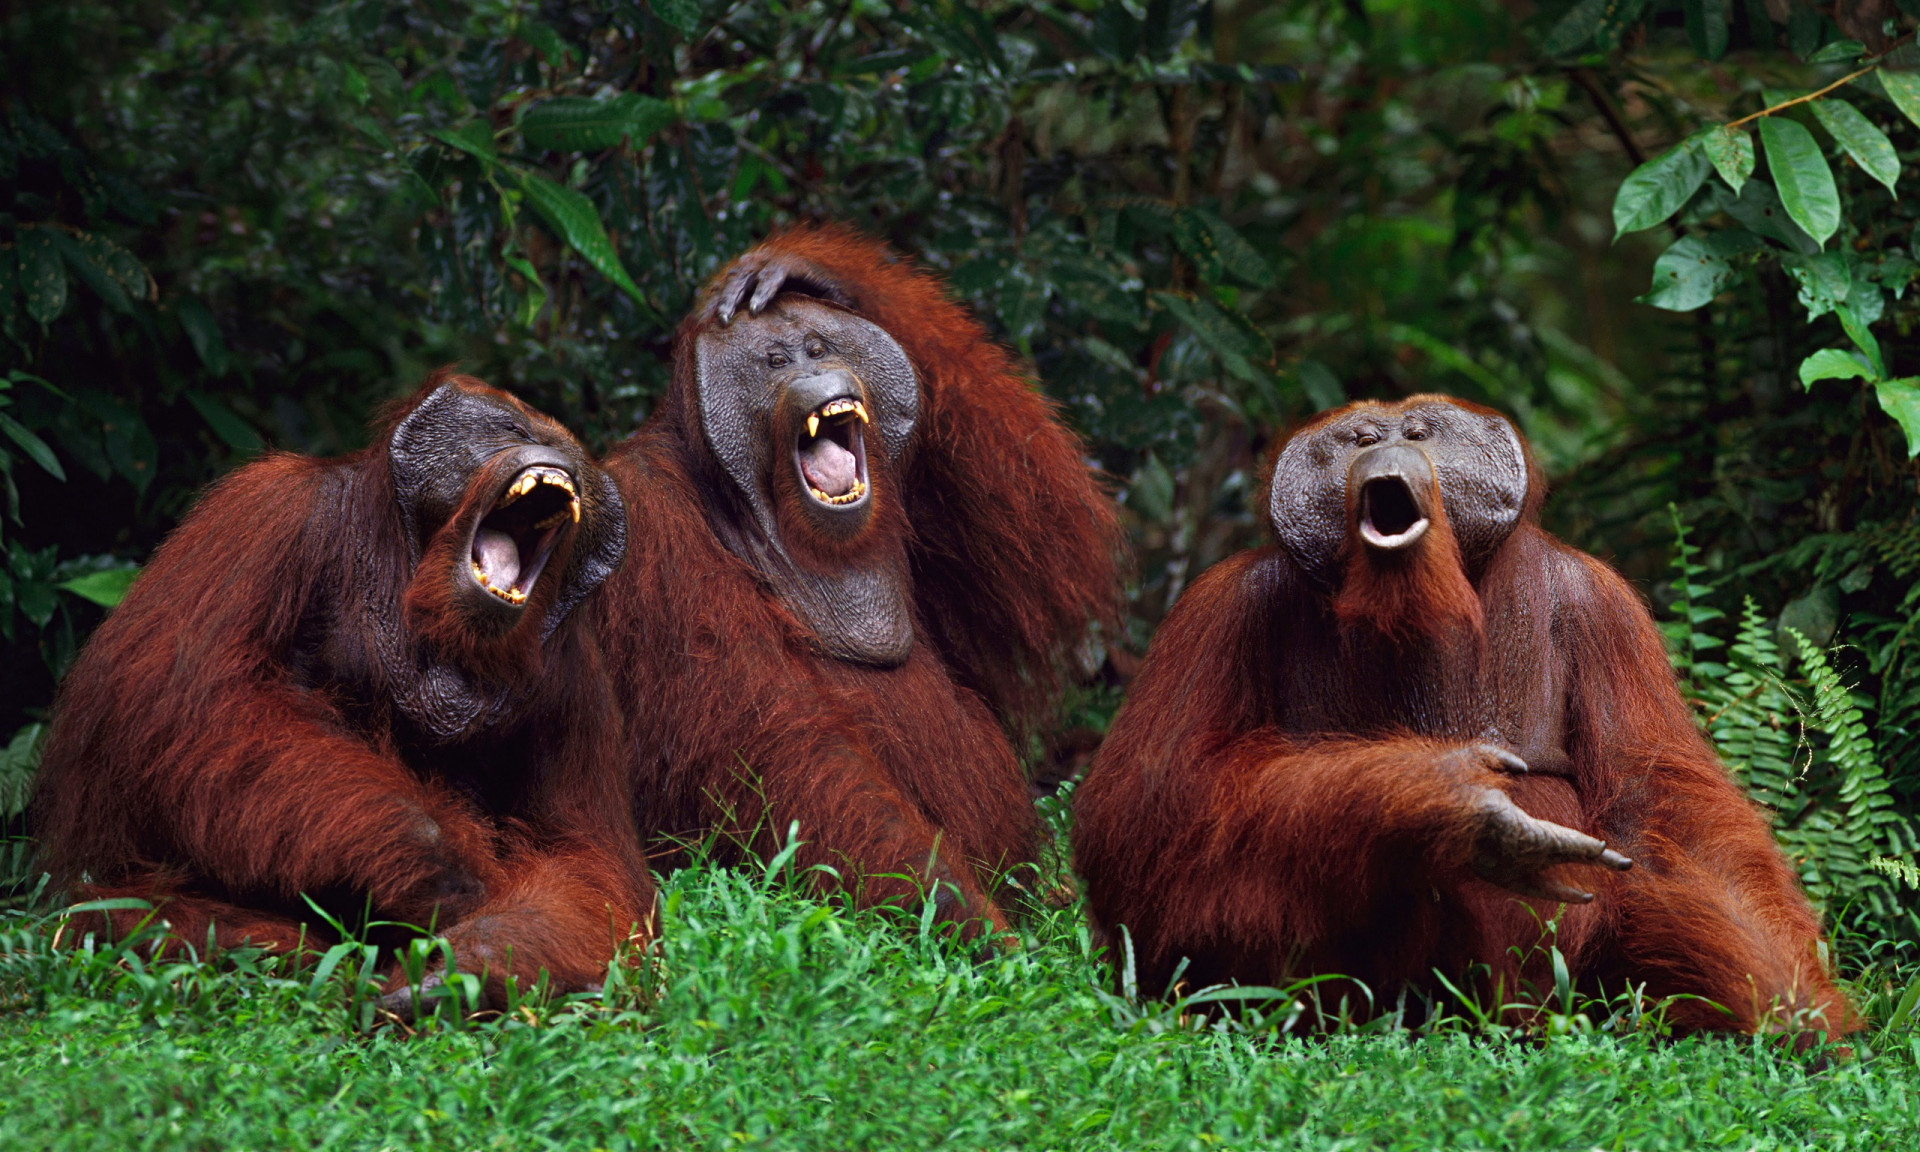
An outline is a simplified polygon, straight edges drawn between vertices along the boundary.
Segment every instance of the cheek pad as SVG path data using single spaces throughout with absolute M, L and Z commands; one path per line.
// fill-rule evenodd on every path
M 1526 458 L 1516 431 L 1502 416 L 1439 404 L 1419 406 L 1434 434 L 1419 444 L 1434 465 L 1448 519 L 1463 556 L 1470 564 L 1485 560 L 1512 531 L 1525 505 L 1529 483 Z M 1345 482 L 1353 451 L 1342 437 L 1348 422 L 1338 418 L 1289 440 L 1276 460 L 1268 510 L 1278 541 L 1310 579 L 1329 589 L 1338 582 L 1339 555 L 1347 531 Z
M 1471 564 L 1486 560 L 1512 532 L 1527 501 L 1528 473 L 1525 455 L 1516 431 L 1508 421 L 1496 415 L 1472 412 L 1450 406 L 1433 411 L 1433 423 L 1439 434 L 1427 447 L 1436 471 L 1449 521 L 1464 558 Z
M 827 342 L 862 382 L 874 421 L 878 445 L 890 461 L 897 461 L 907 449 L 917 420 L 919 405 L 918 382 L 903 349 L 881 328 L 848 312 L 808 297 L 783 296 L 758 317 L 741 315 L 729 326 L 710 326 L 696 338 L 695 382 L 702 434 L 711 453 L 765 524 L 771 525 L 769 477 L 783 446 L 776 444 L 771 419 L 779 400 L 766 358 L 767 347 L 776 341 L 795 346 L 811 331 Z

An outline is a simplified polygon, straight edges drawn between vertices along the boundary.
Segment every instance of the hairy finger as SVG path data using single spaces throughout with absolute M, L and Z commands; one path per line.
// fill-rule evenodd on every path
M 1497 771 L 1503 771 L 1515 774 L 1527 774 L 1530 770 L 1527 762 L 1516 754 L 1504 748 L 1488 743 L 1477 743 L 1472 746 L 1472 751 L 1490 764 L 1487 765 Z
M 778 261 L 767 265 L 760 269 L 756 287 L 748 303 L 749 314 L 757 315 L 767 307 L 785 285 L 788 275 L 788 268 Z
M 722 325 L 730 324 L 756 278 L 757 268 L 747 267 L 733 273 L 716 296 L 715 314 Z
M 1567 884 L 1553 877 L 1542 874 L 1529 875 L 1517 874 L 1504 878 L 1486 877 L 1490 881 L 1507 890 L 1524 897 L 1548 901 L 1575 904 L 1590 903 L 1594 898 L 1593 894 Z

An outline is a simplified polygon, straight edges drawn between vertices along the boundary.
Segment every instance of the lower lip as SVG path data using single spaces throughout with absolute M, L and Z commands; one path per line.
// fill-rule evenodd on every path
M 1361 534 L 1366 543 L 1377 548 L 1390 550 L 1403 548 L 1413 543 L 1423 536 L 1429 525 L 1429 521 L 1421 520 L 1402 532 L 1391 536 L 1380 533 L 1368 525 L 1361 525 Z

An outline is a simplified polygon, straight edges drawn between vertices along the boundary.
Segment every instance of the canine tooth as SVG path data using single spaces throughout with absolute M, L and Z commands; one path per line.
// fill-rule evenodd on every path
M 820 420 L 820 416 L 817 412 L 807 417 L 808 437 L 817 437 Z
M 571 519 L 574 523 L 578 523 L 581 517 L 581 503 L 576 495 L 570 502 Z
M 852 401 L 851 406 L 852 410 L 856 413 L 863 424 L 871 423 L 870 419 L 866 410 L 861 402 L 857 401 Z

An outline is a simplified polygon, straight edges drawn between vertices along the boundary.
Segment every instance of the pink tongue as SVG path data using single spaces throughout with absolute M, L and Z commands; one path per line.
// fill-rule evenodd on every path
M 857 477 L 857 460 L 853 453 L 828 437 L 820 437 L 803 458 L 802 469 L 809 483 L 815 488 L 832 496 L 844 495 L 851 490 Z
M 516 543 L 508 533 L 482 527 L 476 533 L 473 548 L 474 558 L 495 588 L 510 588 L 519 575 L 521 570 L 521 560 Z

